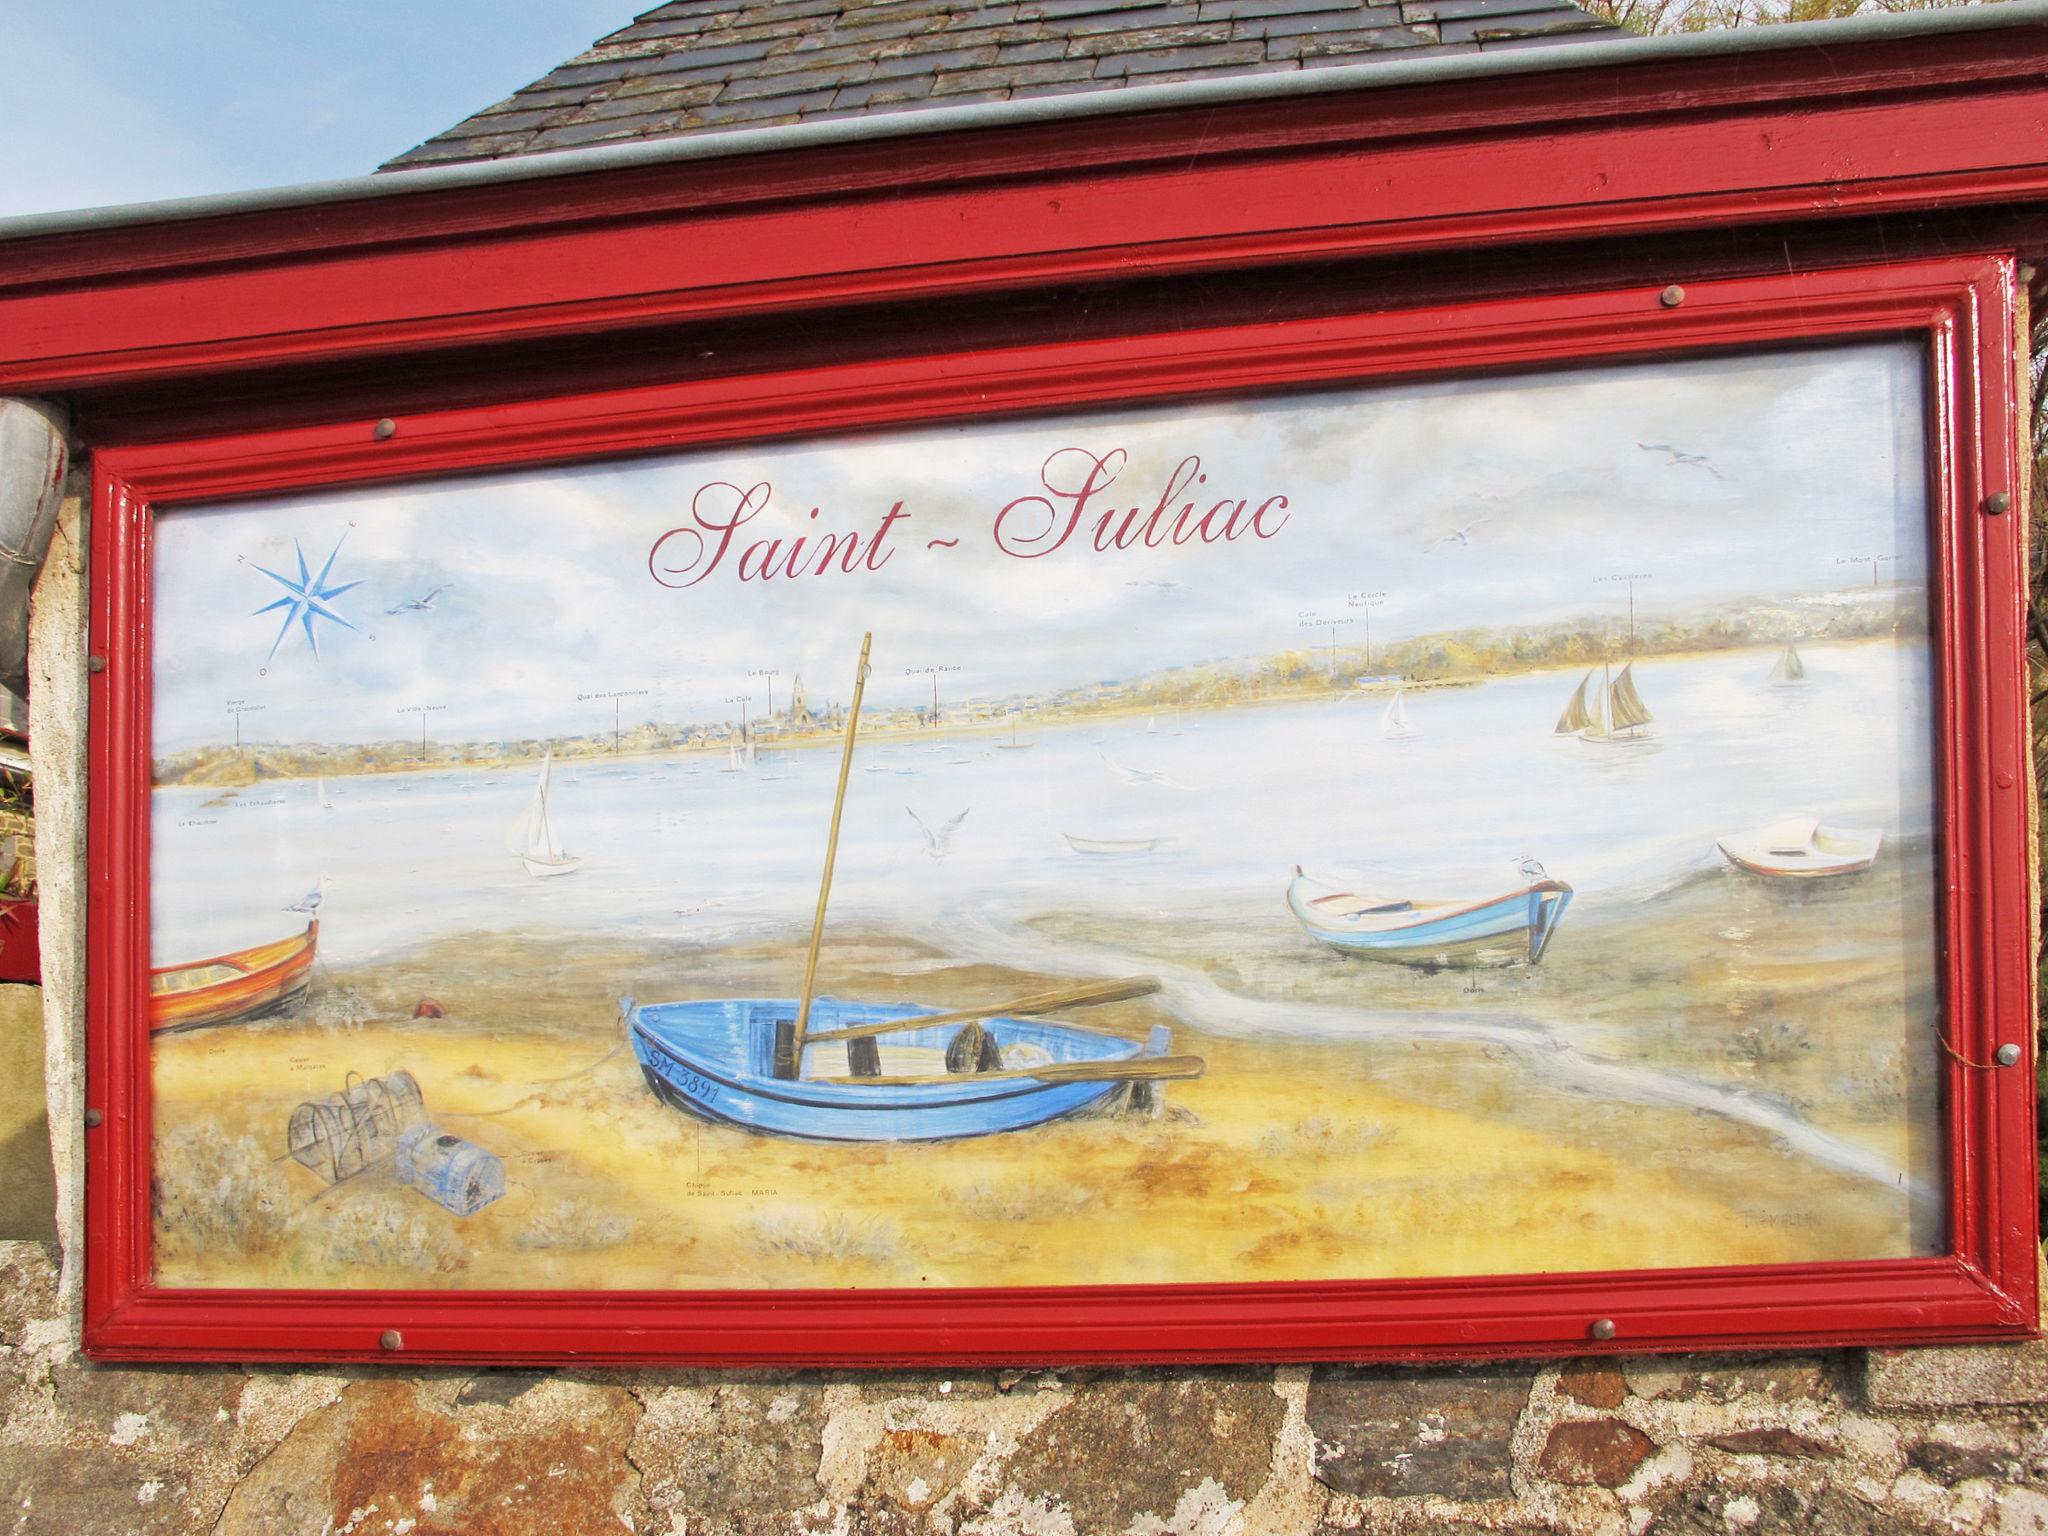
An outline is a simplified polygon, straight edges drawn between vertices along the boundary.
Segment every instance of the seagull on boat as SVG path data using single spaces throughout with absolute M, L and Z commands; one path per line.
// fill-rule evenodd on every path
M 1545 881 L 1550 878 L 1544 865 L 1538 860 L 1525 856 L 1520 861 L 1518 868 L 1521 875 L 1533 883 Z
M 448 587 L 444 584 L 433 589 L 423 597 L 407 600 L 387 610 L 388 616 L 406 612 L 423 612 L 430 611 L 441 592 L 446 591 Z
M 324 875 L 314 889 L 297 902 L 288 906 L 283 910 L 315 916 L 324 899 Z
M 926 824 L 912 808 L 906 806 L 906 812 L 917 825 L 924 838 L 926 856 L 935 861 L 943 860 L 950 852 L 953 839 L 961 824 L 969 813 L 967 808 L 935 830 Z
M 1125 765 L 1104 755 L 1101 759 L 1109 769 L 1118 775 L 1128 784 L 1155 784 L 1183 791 L 1194 792 L 1194 787 L 1177 781 L 1158 771 Z
M 1670 444 L 1645 444 L 1638 442 L 1637 447 L 1645 452 L 1662 453 L 1670 456 L 1671 467 L 1694 467 L 1703 469 L 1719 480 L 1728 480 L 1711 462 L 1708 456 L 1681 450 Z
M 1490 517 L 1483 516 L 1474 519 L 1461 526 L 1455 528 L 1440 537 L 1427 547 L 1428 552 L 1447 544 L 1455 544 L 1461 547 L 1470 547 L 1470 532 L 1485 522 L 1492 521 Z

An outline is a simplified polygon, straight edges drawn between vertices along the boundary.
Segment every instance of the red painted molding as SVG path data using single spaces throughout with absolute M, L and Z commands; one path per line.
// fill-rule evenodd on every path
M 54 392 L 526 338 L 592 335 L 692 320 L 1275 264 L 1924 210 L 2036 203 L 2048 198 L 2048 26 L 1527 76 L 1104 118 L 624 170 L 10 243 L 0 264 L 0 390 Z
M 86 1351 L 100 1359 L 391 1359 L 379 1337 L 397 1331 L 407 1361 L 882 1363 L 1398 1359 L 2011 1338 L 2032 1332 L 2038 1318 L 2032 1084 L 2028 1072 L 1975 1066 L 2034 1030 L 2023 539 L 2019 517 L 1986 513 L 1985 498 L 2021 485 L 2015 261 L 2000 254 L 1700 282 L 1673 308 L 1643 287 L 909 356 L 406 416 L 387 440 L 362 421 L 102 448 L 97 455 L 90 643 L 108 664 L 91 682 L 88 1103 L 104 1117 L 87 1135 Z M 174 1290 L 152 1283 L 147 1009 L 151 528 L 161 507 L 303 487 L 1068 407 L 1257 393 L 1359 380 L 1562 366 L 1581 361 L 1889 336 L 1920 337 L 1928 353 L 1942 909 L 1949 1232 L 1940 1258 L 1684 1271 L 1179 1287 L 843 1292 L 517 1293 Z M 1616 1323 L 1612 1341 L 1590 1339 L 1594 1319 Z

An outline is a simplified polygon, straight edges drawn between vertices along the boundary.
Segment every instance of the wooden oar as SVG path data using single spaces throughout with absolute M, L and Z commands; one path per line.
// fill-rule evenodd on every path
M 1157 978 L 1139 976 L 1048 991 L 976 1006 L 818 1032 L 806 1037 L 812 1043 L 866 1038 L 977 1021 L 987 1017 L 1036 1014 L 1063 1008 L 1105 1004 L 1148 995 L 1161 989 Z M 1091 1033 L 1119 1035 L 1124 1032 L 1063 1023 L 1063 1027 L 1087 1030 Z
M 854 1082 L 862 1086 L 909 1086 L 944 1083 L 956 1086 L 999 1080 L 1029 1080 L 1047 1083 L 1106 1081 L 1149 1081 L 1194 1079 L 1204 1074 L 1204 1059 L 1192 1056 L 1141 1056 L 1122 1060 L 1049 1063 L 1038 1066 L 980 1072 L 971 1075 L 943 1074 L 880 1076 L 829 1080 Z
M 780 1040 L 776 1042 L 773 1066 L 776 1077 L 788 1079 L 799 1077 L 813 995 L 823 927 L 836 859 L 843 807 L 848 785 L 865 682 L 868 675 L 872 633 L 864 634 L 846 726 L 842 755 L 828 836 L 828 845 L 808 949 L 799 1011 L 786 1053 Z

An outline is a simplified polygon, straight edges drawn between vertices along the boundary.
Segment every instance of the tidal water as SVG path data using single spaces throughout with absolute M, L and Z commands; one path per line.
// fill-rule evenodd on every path
M 1574 885 L 1581 908 L 1642 899 L 1718 861 L 1714 838 L 1794 815 L 1883 830 L 1889 847 L 1926 846 L 1932 813 L 1925 648 L 1857 642 L 1802 648 L 1808 677 L 1794 686 L 1766 682 L 1773 654 L 1753 651 L 1638 663 L 1634 678 L 1655 719 L 1649 744 L 1603 747 L 1552 732 L 1580 673 L 1549 672 L 1405 694 L 1414 737 L 1394 740 L 1383 727 L 1388 694 L 1219 711 L 1130 715 L 1019 731 L 1016 751 L 1007 732 L 862 741 L 851 776 L 831 908 L 832 924 L 942 935 L 952 923 L 988 930 L 1059 910 L 1288 924 L 1281 894 L 1293 868 L 1372 892 L 1437 899 L 1509 889 L 1524 858 Z M 303 921 L 285 908 L 319 888 L 323 958 L 348 966 L 443 936 L 484 930 L 713 941 L 807 927 L 817 890 L 839 754 L 835 747 L 763 752 L 753 769 L 727 773 L 724 756 L 694 754 L 557 761 L 551 796 L 556 836 L 582 865 L 566 878 L 532 879 L 505 843 L 534 790 L 535 768 L 369 775 L 313 781 L 157 790 L 153 808 L 153 963 L 166 965 L 281 937 Z M 1157 843 L 1150 851 L 1105 857 L 1075 853 L 1065 836 Z

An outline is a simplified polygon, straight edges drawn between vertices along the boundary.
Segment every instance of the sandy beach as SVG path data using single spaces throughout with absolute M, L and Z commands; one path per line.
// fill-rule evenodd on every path
M 616 999 L 793 995 L 801 972 L 801 932 L 717 945 L 576 942 L 497 934 L 442 940 L 378 966 L 320 973 L 298 1016 L 161 1037 L 155 1042 L 159 1274 L 166 1285 L 656 1288 L 986 1286 L 1294 1280 L 1703 1266 L 1871 1258 L 1930 1252 L 1940 1243 L 1938 1204 L 1908 1198 L 1907 1184 L 1938 1182 L 1938 1151 L 1909 1142 L 1904 1127 L 1931 1124 L 1937 1043 L 1907 1027 L 1874 1042 L 1870 1010 L 1916 973 L 1932 904 L 1882 867 L 1861 880 L 1794 896 L 1717 869 L 1643 904 L 1572 916 L 1543 967 L 1434 974 L 1344 959 L 1284 922 L 1210 933 L 1187 921 L 1120 936 L 1168 981 L 1160 995 L 1091 1011 L 1095 1024 L 1173 1027 L 1173 1049 L 1206 1059 L 1201 1080 L 1170 1085 L 1161 1112 L 1077 1118 L 968 1142 L 850 1146 L 775 1139 L 699 1122 L 655 1100 L 624 1042 Z M 376 1168 L 332 1188 L 285 1155 L 285 1126 L 296 1104 L 401 1068 L 416 1077 L 431 1121 L 504 1159 L 509 1192 L 474 1216 L 455 1216 Z M 1090 973 L 989 965 L 909 935 L 836 931 L 826 949 L 820 989 L 837 996 L 951 1006 L 1028 992 Z M 1243 1028 L 1204 1033 L 1174 1012 L 1194 987 L 1259 1005 Z M 1085 956 L 1091 917 L 1077 910 L 1035 924 L 1053 949 Z M 440 1003 L 444 1018 L 412 1019 L 421 998 Z M 1811 919 L 1783 937 L 1788 901 Z

